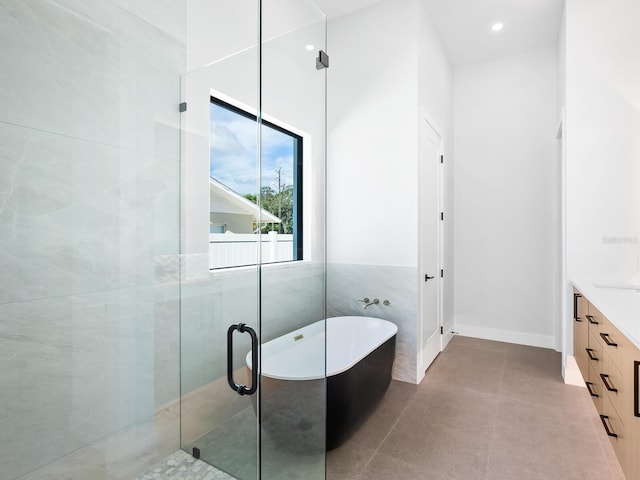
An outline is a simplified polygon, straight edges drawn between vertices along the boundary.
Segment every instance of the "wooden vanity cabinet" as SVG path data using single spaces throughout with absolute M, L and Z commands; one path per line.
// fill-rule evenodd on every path
M 599 415 L 602 425 L 610 440 L 627 479 L 632 480 L 640 480 L 640 423 L 639 386 L 640 350 L 627 338 L 596 308 L 579 291 L 574 290 L 574 355 Z

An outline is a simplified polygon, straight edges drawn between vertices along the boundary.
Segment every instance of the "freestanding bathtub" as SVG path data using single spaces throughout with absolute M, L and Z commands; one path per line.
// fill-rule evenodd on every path
M 349 438 L 372 412 L 384 395 L 389 386 L 395 354 L 397 326 L 389 321 L 369 317 L 345 316 L 326 319 L 326 419 L 325 414 L 325 326 L 323 320 L 281 336 L 262 345 L 261 360 L 261 394 L 262 398 L 261 423 L 263 430 L 269 438 L 296 451 L 305 451 L 336 448 Z M 252 369 L 251 351 L 246 356 L 247 369 Z M 257 401 L 252 397 L 255 407 Z

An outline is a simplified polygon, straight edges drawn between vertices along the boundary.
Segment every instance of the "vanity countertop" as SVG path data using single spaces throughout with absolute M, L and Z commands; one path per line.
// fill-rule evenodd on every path
M 626 289 L 597 287 L 598 282 L 582 279 L 573 279 L 572 283 L 587 299 L 591 303 L 640 350 L 640 292 L 636 290 Z

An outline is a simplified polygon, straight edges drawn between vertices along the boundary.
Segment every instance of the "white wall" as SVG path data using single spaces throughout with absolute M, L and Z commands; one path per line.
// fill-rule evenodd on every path
M 329 314 L 365 314 L 357 300 L 366 296 L 390 299 L 390 307 L 370 307 L 365 313 L 394 321 L 399 327 L 397 355 L 394 378 L 415 382 L 417 376 L 417 356 L 418 214 L 418 162 L 420 153 L 418 133 L 427 115 L 437 124 L 448 142 L 452 135 L 452 71 L 424 8 L 417 0 L 388 0 L 329 22 L 329 52 L 332 64 L 329 73 L 329 118 L 327 176 L 328 217 L 327 226 L 329 271 L 328 284 Z M 451 319 L 451 294 L 447 297 L 445 317 Z M 451 245 L 450 230 L 444 244 Z M 451 250 L 446 251 L 447 260 L 451 261 Z
M 455 327 L 461 334 L 552 348 L 556 346 L 557 297 L 556 268 L 559 231 L 555 214 L 558 210 L 559 170 L 556 158 L 557 80 L 556 48 L 548 48 L 458 69 L 454 80 L 455 116 L 455 215 L 454 219 L 455 251 Z
M 623 281 L 638 272 L 640 221 L 640 64 L 640 31 L 637 27 L 637 20 L 640 16 L 640 4 L 635 0 L 618 0 L 604 4 L 594 0 L 568 0 L 566 22 L 566 93 L 567 129 L 568 273 L 570 278 L 580 276 L 599 281 Z M 621 243 L 607 243 L 607 239 L 616 239 Z
M 452 74 L 450 65 L 421 3 L 413 0 L 393 1 L 389 0 L 330 22 L 329 45 L 332 61 L 329 85 L 329 131 L 328 201 L 330 213 L 328 233 L 330 262 L 403 266 L 417 266 L 417 214 L 418 119 L 428 115 L 442 129 L 446 139 L 450 142 L 452 123 Z
M 332 62 L 329 80 L 329 120 L 328 197 L 329 219 L 328 230 L 329 258 L 331 262 L 404 266 L 415 266 L 417 262 L 417 170 L 418 62 L 417 25 L 414 0 L 393 1 L 389 0 L 329 23 L 329 51 Z

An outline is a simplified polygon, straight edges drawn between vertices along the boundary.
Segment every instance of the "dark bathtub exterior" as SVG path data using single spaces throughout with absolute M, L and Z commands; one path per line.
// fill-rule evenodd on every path
M 327 378 L 327 414 L 326 449 L 330 450 L 339 447 L 356 431 L 375 409 L 388 389 L 391 379 L 392 369 L 395 357 L 396 334 L 348 370 L 339 374 Z
M 389 387 L 395 355 L 396 343 L 395 334 L 349 369 L 341 373 L 317 380 L 281 380 L 262 376 L 260 393 L 262 398 L 261 425 L 263 446 L 273 444 L 273 448 L 284 448 L 297 453 L 316 453 L 337 448 L 347 440 L 362 424 L 376 408 Z M 251 399 L 255 410 L 257 400 L 255 394 Z M 325 414 L 325 391 L 326 393 L 326 417 Z

